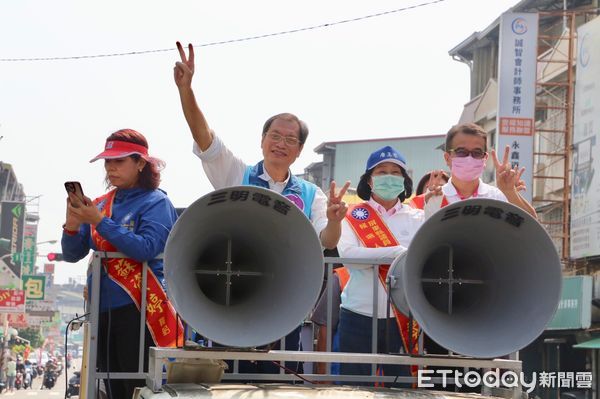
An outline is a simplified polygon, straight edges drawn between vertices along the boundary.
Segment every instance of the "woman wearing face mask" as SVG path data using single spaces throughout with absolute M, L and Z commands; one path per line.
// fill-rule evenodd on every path
M 425 219 L 423 211 L 404 205 L 403 201 L 412 194 L 412 181 L 406 172 L 406 162 L 403 156 L 391 147 L 387 146 L 372 153 L 367 162 L 366 171 L 360 179 L 357 189 L 358 196 L 367 202 L 351 206 L 342 225 L 342 235 L 338 245 L 338 249 L 341 257 L 370 259 L 379 258 L 394 258 L 406 251 L 414 235 Z M 340 351 L 370 353 L 371 349 L 372 317 L 378 317 L 378 352 L 416 352 L 417 348 L 418 327 L 413 322 L 412 339 L 409 330 L 410 324 L 406 316 L 391 308 L 389 313 L 392 319 L 388 321 L 387 296 L 384 282 L 389 265 L 382 265 L 375 269 L 370 265 L 349 265 L 350 276 L 342 291 L 339 327 Z M 371 375 L 371 365 L 363 364 L 341 364 L 341 374 L 364 375 Z M 409 375 L 410 371 L 408 366 L 386 366 L 379 368 L 384 375 Z M 379 273 L 378 302 L 378 315 L 373 315 L 373 272 Z M 386 324 L 390 327 L 389 335 L 385 333 Z
M 499 161 L 496 152 L 492 149 L 492 156 L 496 173 L 496 187 L 484 183 L 481 179 L 488 158 L 487 145 L 487 132 L 477 125 L 470 123 L 454 126 L 446 135 L 444 159 L 451 171 L 451 178 L 447 183 L 437 182 L 441 187 L 441 196 L 437 196 L 428 200 L 425 206 L 425 214 L 429 216 L 440 208 L 464 199 L 475 198 L 486 198 L 509 202 L 536 217 L 535 209 L 518 193 L 525 188 L 520 178 L 525 168 L 511 168 L 509 160 L 509 147 L 506 146 L 502 162 Z

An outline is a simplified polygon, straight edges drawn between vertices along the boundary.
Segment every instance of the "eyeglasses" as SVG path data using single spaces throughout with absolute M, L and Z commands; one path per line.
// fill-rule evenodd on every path
M 457 157 L 462 158 L 466 157 L 470 155 L 475 159 L 482 159 L 486 156 L 487 152 L 483 151 L 480 149 L 468 150 L 464 148 L 459 148 L 455 149 L 451 149 L 447 151 L 453 153 Z
M 286 145 L 290 147 L 293 147 L 299 144 L 300 140 L 296 137 L 290 136 L 284 136 L 277 133 L 271 132 L 267 133 L 267 135 L 270 139 L 272 141 L 277 143 L 281 141 L 283 139 Z

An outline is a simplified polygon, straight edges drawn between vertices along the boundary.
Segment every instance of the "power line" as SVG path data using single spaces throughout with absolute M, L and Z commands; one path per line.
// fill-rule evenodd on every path
M 262 39 L 272 37 L 280 36 L 313 30 L 321 29 L 383 16 L 402 12 L 443 2 L 447 0 L 434 0 L 431 1 L 405 7 L 348 19 L 317 25 L 258 35 L 213 42 L 205 43 L 193 46 L 196 48 L 214 46 Z M 169 48 L 116 53 L 87 55 L 56 57 L 15 58 L 0 58 L 0 62 L 23 62 L 46 61 L 73 60 L 127 56 L 176 51 L 176 47 Z

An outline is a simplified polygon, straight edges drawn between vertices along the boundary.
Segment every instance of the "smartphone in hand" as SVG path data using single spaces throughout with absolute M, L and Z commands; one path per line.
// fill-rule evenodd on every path
M 83 192 L 82 187 L 80 183 L 76 181 L 69 181 L 64 183 L 65 188 L 68 194 L 69 193 L 73 193 L 82 203 L 86 204 L 85 198 Z M 76 206 L 75 203 L 73 206 L 77 207 Z

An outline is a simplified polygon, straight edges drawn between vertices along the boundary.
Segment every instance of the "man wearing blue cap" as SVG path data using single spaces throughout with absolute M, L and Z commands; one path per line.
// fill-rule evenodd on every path
M 207 176 L 215 189 L 238 185 L 252 185 L 264 187 L 280 193 L 298 206 L 311 221 L 321 240 L 323 247 L 331 249 L 335 248 L 341 233 L 341 222 L 348 210 L 342 198 L 350 184 L 348 181 L 337 194 L 335 182 L 331 183 L 329 200 L 322 190 L 315 185 L 293 175 L 290 170 L 290 166 L 300 155 L 308 135 L 308 128 L 305 123 L 292 114 L 286 113 L 276 115 L 268 119 L 263 126 L 261 146 L 264 159 L 253 166 L 247 165 L 233 154 L 210 128 L 196 101 L 191 85 L 194 69 L 194 55 L 193 46 L 189 44 L 189 59 L 178 41 L 177 45 L 181 58 L 181 62 L 177 62 L 174 71 L 174 79 L 178 88 L 184 114 L 194 139 L 194 152 L 201 160 Z
M 338 247 L 341 257 L 372 259 L 397 257 L 406 250 L 415 234 L 424 221 L 424 212 L 406 205 L 402 202 L 412 194 L 412 181 L 406 171 L 407 166 L 405 158 L 391 146 L 385 146 L 372 153 L 368 159 L 365 172 L 361 177 L 357 189 L 358 196 L 366 202 L 351 207 L 342 225 L 342 234 Z M 385 279 L 390 265 L 381 265 L 378 269 L 380 285 L 378 289 L 378 314 L 373 316 L 373 278 L 374 268 L 370 264 L 349 265 L 350 278 L 342 289 L 340 315 L 338 328 L 341 352 L 370 352 L 372 317 L 378 317 L 378 352 L 385 352 L 385 327 L 388 323 L 391 328 L 388 349 L 393 352 L 417 353 L 418 325 L 409 322 L 407 317 L 391 306 L 389 314 L 395 319 L 387 323 L 387 299 Z M 349 364 L 341 364 L 341 374 L 367 375 L 371 373 L 371 365 Z M 409 368 L 405 366 L 391 366 L 387 365 L 380 368 L 385 375 L 409 375 Z

